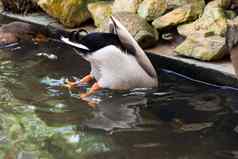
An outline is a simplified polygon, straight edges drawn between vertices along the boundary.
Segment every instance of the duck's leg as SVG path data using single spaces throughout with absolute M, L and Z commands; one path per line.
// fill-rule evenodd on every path
M 90 74 L 87 75 L 80 80 L 79 82 L 77 81 L 71 81 L 67 80 L 65 86 L 69 88 L 70 89 L 74 87 L 78 84 L 81 83 L 86 84 L 92 81 L 93 80 L 93 76 Z
M 96 83 L 94 83 L 88 92 L 80 95 L 80 98 L 84 98 L 89 96 L 102 89 L 102 88 L 97 81 Z
M 85 83 L 86 84 L 92 81 L 93 80 L 93 76 L 90 74 L 87 75 L 80 80 L 80 83 Z

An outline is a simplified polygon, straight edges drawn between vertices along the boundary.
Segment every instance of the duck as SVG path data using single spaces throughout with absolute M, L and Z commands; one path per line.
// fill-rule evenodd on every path
M 157 73 L 151 62 L 143 50 L 132 36 L 124 26 L 115 17 L 111 16 L 109 22 L 109 32 L 95 32 L 89 33 L 78 41 L 73 41 L 67 37 L 61 36 L 61 41 L 68 45 L 72 46 L 77 52 L 81 56 L 90 63 L 91 69 L 90 73 L 89 73 L 78 82 L 81 83 L 88 84 L 94 80 L 96 81 L 91 87 L 87 93 L 81 95 L 82 98 L 89 96 L 100 90 L 105 88 L 115 90 L 127 90 L 137 88 L 151 88 L 158 87 L 159 83 Z M 76 82 L 71 82 L 70 85 L 72 86 L 76 84 Z

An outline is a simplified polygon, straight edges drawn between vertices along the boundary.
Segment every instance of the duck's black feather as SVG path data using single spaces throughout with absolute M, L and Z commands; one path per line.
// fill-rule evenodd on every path
M 95 33 L 90 33 L 88 34 L 79 41 L 75 41 L 85 46 L 90 50 L 86 52 L 83 54 L 92 53 L 98 50 L 110 45 L 114 45 L 120 48 L 124 51 L 125 51 L 129 54 L 135 55 L 134 54 L 135 49 L 134 51 L 132 48 L 126 48 L 122 46 L 122 44 L 119 39 L 117 35 L 112 33 L 108 33 L 94 32 Z

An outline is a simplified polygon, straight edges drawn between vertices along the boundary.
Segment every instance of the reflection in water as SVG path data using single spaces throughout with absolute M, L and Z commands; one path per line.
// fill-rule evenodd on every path
M 52 43 L 47 45 L 26 47 L 13 51 L 5 50 L 0 52 L 0 113 L 0 158 L 18 158 L 22 159 L 27 157 L 34 158 L 57 159 L 61 158 L 68 159 L 85 158 L 120 159 L 124 158 L 133 159 L 156 158 L 165 159 L 194 159 L 237 158 L 238 142 L 237 130 L 238 118 L 235 112 L 237 105 L 237 92 L 217 89 L 186 80 L 164 72 L 160 72 L 161 84 L 159 90 L 149 89 L 136 89 L 128 91 L 118 91 L 104 90 L 96 94 L 85 101 L 79 99 L 79 94 L 87 91 L 90 85 L 81 85 L 73 90 L 68 90 L 64 85 L 65 80 L 72 77 L 82 78 L 89 70 L 88 63 L 75 54 L 71 49 Z M 49 60 L 44 56 L 40 57 L 36 54 L 42 52 L 57 55 L 57 60 Z M 95 108 L 90 107 L 89 104 L 96 104 Z
M 146 100 L 142 97 L 130 96 L 126 97 L 120 96 L 118 97 L 114 97 L 107 99 L 103 101 L 98 104 L 96 109 L 94 112 L 94 117 L 85 123 L 88 127 L 92 128 L 103 129 L 103 130 L 108 131 L 112 130 L 115 128 L 131 128 L 137 123 L 138 123 L 141 119 L 139 112 L 136 106 L 146 104 Z

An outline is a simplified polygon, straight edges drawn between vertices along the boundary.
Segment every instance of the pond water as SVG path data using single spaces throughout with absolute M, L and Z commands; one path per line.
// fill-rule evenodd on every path
M 69 90 L 63 86 L 65 79 L 73 77 L 80 79 L 89 71 L 89 65 L 71 49 L 51 41 L 46 45 L 35 45 L 26 43 L 6 49 L 0 50 L 0 158 L 7 159 L 121 159 L 218 159 L 232 159 L 238 158 L 238 117 L 235 110 L 238 110 L 238 91 L 221 89 L 194 82 L 164 71 L 160 71 L 160 87 L 156 89 L 137 89 L 126 91 L 118 91 L 104 90 L 97 93 L 85 101 L 79 99 L 79 94 L 88 90 L 89 85 L 83 85 L 73 90 Z M 47 59 L 46 54 L 50 55 L 54 59 Z

